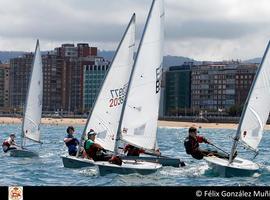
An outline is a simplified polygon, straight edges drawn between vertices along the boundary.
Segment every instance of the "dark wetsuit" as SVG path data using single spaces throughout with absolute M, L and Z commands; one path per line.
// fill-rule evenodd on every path
M 186 151 L 187 154 L 191 154 L 193 158 L 200 160 L 201 159 L 209 153 L 211 152 L 209 151 L 200 149 L 199 147 L 199 143 L 205 142 L 203 143 L 208 143 L 208 142 L 204 137 L 200 136 L 196 136 L 196 140 L 194 137 L 189 136 L 185 139 L 184 144 Z
M 196 136 L 196 140 L 194 137 L 189 136 L 185 139 L 184 144 L 186 151 L 187 154 L 191 154 L 192 157 L 199 160 L 202 159 L 203 159 L 203 157 L 208 155 L 210 153 L 213 155 L 218 157 L 221 158 L 229 159 L 229 156 L 226 154 L 219 152 L 211 150 L 201 149 L 199 147 L 199 143 L 205 142 L 203 143 L 209 143 L 206 138 L 205 138 L 201 136 Z M 236 153 L 235 157 L 237 155 Z
M 142 149 L 140 149 L 129 144 L 127 145 L 126 145 L 124 149 L 124 153 L 128 152 L 127 155 L 128 156 L 139 156 L 141 152 L 142 153 L 146 152 Z
M 65 143 L 68 148 L 68 151 L 69 155 L 74 156 L 76 155 L 77 151 L 77 146 L 79 143 L 78 139 L 74 137 L 72 136 L 74 135 L 69 134 L 65 137 L 68 138 L 74 138 L 70 141 Z

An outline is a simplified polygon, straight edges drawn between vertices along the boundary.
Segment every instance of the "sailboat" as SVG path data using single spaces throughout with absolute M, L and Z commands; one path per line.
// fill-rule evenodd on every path
M 137 147 L 155 151 L 156 145 L 157 124 L 160 95 L 160 84 L 162 71 L 163 53 L 164 29 L 164 6 L 163 0 L 153 0 L 147 19 L 142 37 L 138 49 L 127 90 L 126 100 L 124 102 L 116 137 L 116 141 L 114 151 L 116 155 L 120 144 L 120 140 Z M 100 161 L 96 162 L 101 176 L 110 173 L 117 173 L 126 174 L 135 172 L 143 174 L 153 173 L 163 167 L 158 163 L 134 160 L 129 160 L 124 162 L 121 166 Z
M 10 151 L 10 156 L 19 157 L 30 157 L 39 156 L 38 152 L 36 152 L 25 148 L 26 143 L 26 139 L 28 139 L 41 144 L 40 135 L 40 128 L 42 112 L 43 85 L 42 59 L 41 56 L 39 44 L 39 40 L 37 40 L 34 58 L 33 61 L 31 74 L 28 87 L 28 91 L 27 96 L 23 119 L 21 135 L 21 147 Z
M 136 17 L 134 13 L 131 19 L 121 40 L 117 49 L 111 65 L 107 73 L 102 86 L 93 106 L 93 109 L 89 116 L 82 135 L 81 138 L 81 143 L 84 141 L 87 133 L 90 129 L 94 129 L 97 134 L 96 142 L 103 146 L 107 150 L 113 151 L 116 137 L 116 134 L 119 122 L 121 112 L 131 72 L 133 65 L 134 59 L 133 59 L 135 43 L 135 19 Z M 94 166 L 94 161 L 92 160 L 82 158 L 78 156 L 62 156 L 61 155 L 64 167 L 73 168 L 79 168 L 83 167 Z
M 259 170 L 259 165 L 252 161 L 237 157 L 233 159 L 233 155 L 234 155 L 240 143 L 255 153 L 254 159 L 258 153 L 258 147 L 262 138 L 263 130 L 269 116 L 270 108 L 270 65 L 270 54 L 269 50 L 270 42 L 269 42 L 260 65 L 257 71 L 247 98 L 244 107 L 243 111 L 241 115 L 240 121 L 234 140 L 231 150 L 229 160 L 225 159 L 218 158 L 214 156 L 209 157 L 205 157 L 205 159 L 215 172 L 221 174 L 219 175 L 227 177 L 236 176 L 250 176 Z

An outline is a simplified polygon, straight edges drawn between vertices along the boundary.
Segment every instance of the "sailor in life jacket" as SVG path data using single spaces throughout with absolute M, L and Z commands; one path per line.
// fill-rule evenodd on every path
M 14 146 L 17 146 L 15 141 L 15 137 L 16 137 L 14 133 L 11 133 L 9 136 L 9 138 L 5 140 L 2 144 L 3 151 L 6 153 L 7 152 L 10 150 L 14 149 L 18 149 Z
M 202 136 L 198 135 L 197 134 L 197 128 L 195 127 L 190 127 L 188 131 L 189 132 L 189 136 L 187 137 L 186 138 L 184 142 L 185 149 L 187 154 L 191 154 L 192 157 L 199 160 L 202 159 L 203 159 L 204 156 L 209 156 L 216 152 L 217 151 L 212 151 L 206 150 L 199 148 L 199 143 L 204 143 L 211 144 L 207 139 Z
M 77 146 L 79 145 L 79 141 L 78 139 L 73 136 L 75 135 L 73 135 L 75 131 L 73 126 L 69 126 L 66 131 L 67 132 L 67 136 L 64 139 L 64 141 L 67 147 L 68 147 L 68 151 L 69 155 L 74 156 L 76 156 L 77 150 Z
M 144 150 L 134 146 L 130 144 L 127 144 L 124 148 L 123 150 L 125 154 L 126 152 L 127 154 L 127 156 L 138 156 L 142 153 L 146 153 L 145 152 Z
M 111 155 L 106 154 L 105 155 L 106 151 L 100 144 L 96 143 L 95 142 L 96 133 L 93 129 L 89 129 L 91 130 L 87 133 L 87 139 L 84 143 L 84 148 L 86 155 L 89 159 L 93 159 L 95 161 L 107 161 L 113 156 Z

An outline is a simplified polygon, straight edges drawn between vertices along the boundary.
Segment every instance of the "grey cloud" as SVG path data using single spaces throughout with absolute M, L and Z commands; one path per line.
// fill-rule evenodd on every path
M 51 0 L 47 2 L 41 1 L 33 2 L 29 0 L 20 5 L 17 11 L 19 18 L 13 17 L 11 13 L 5 13 L 11 21 L 1 22 L 2 29 L 0 29 L 0 36 L 7 38 L 29 38 L 38 37 L 54 41 L 73 40 L 94 40 L 98 42 L 114 42 L 119 41 L 122 34 L 132 14 L 140 4 L 134 2 L 136 1 L 118 0 L 116 4 L 115 2 L 102 0 L 100 1 L 81 1 L 79 2 L 70 0 L 66 1 L 62 1 L 61 5 L 58 0 L 54 5 Z M 35 8 L 30 10 L 26 12 L 26 8 L 32 7 Z M 146 2 L 150 2 L 145 0 L 139 3 Z
M 178 38 L 200 38 L 225 39 L 234 39 L 239 38 L 259 32 L 265 28 L 265 23 L 259 23 L 253 24 L 245 22 L 235 22 L 223 20 L 217 21 L 205 21 L 197 20 L 195 21 L 186 21 L 177 23 L 173 23 L 167 24 L 167 33 L 168 39 L 172 40 Z
M 136 12 L 136 27 L 137 39 L 140 38 L 147 14 L 151 4 L 151 0 L 43 0 L 0 0 L 0 50 L 10 49 L 11 50 L 20 50 L 32 48 L 31 40 L 38 38 L 42 41 L 46 40 L 46 43 L 57 44 L 68 42 L 89 42 L 98 44 L 101 49 L 109 46 L 114 48 L 118 43 L 133 12 Z M 252 48 L 245 46 L 251 50 L 248 55 L 258 55 L 258 49 L 264 49 L 265 41 L 270 35 L 270 14 L 269 1 L 265 0 L 260 0 L 258 3 L 251 0 L 165 0 L 165 25 L 166 39 L 165 44 L 166 54 L 177 55 L 193 56 L 202 49 L 209 55 L 219 46 L 224 46 L 217 57 L 226 57 L 237 42 L 237 46 L 253 45 Z M 182 48 L 179 48 L 178 42 L 182 42 Z M 260 4 L 262 2 L 264 6 Z

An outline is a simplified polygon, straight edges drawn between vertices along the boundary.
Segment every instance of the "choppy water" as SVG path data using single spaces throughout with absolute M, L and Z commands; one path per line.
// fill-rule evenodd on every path
M 124 175 L 111 174 L 106 176 L 99 176 L 95 167 L 79 169 L 72 169 L 64 168 L 60 156 L 68 152 L 63 142 L 65 134 L 66 126 L 61 126 L 41 125 L 43 146 L 32 145 L 32 148 L 40 149 L 40 157 L 35 159 L 31 158 L 20 158 L 10 157 L 6 154 L 0 152 L 0 171 L 1 173 L 0 186 L 16 185 L 29 186 L 203 186 L 225 186 L 238 186 L 249 185 L 270 186 L 270 132 L 266 131 L 260 146 L 260 153 L 254 161 L 260 164 L 261 168 L 260 172 L 252 177 L 242 177 L 226 178 L 218 177 L 212 173 L 207 164 L 204 160 L 195 160 L 188 155 L 186 155 L 184 150 L 183 141 L 187 134 L 187 128 L 158 128 L 158 143 L 163 155 L 180 158 L 186 163 L 186 167 L 182 168 L 166 167 L 154 174 L 143 176 L 138 174 Z M 235 130 L 223 129 L 203 129 L 201 133 L 217 145 L 228 151 L 230 150 L 232 141 L 231 137 L 235 134 Z M 20 142 L 20 135 L 21 125 L 0 125 L 1 130 L 0 137 L 1 143 L 12 132 L 16 132 L 17 138 L 17 142 Z M 246 158 L 250 158 L 251 154 L 250 152 L 243 154 L 246 150 L 239 148 L 240 157 Z M 84 126 L 76 126 L 77 138 L 79 138 Z

